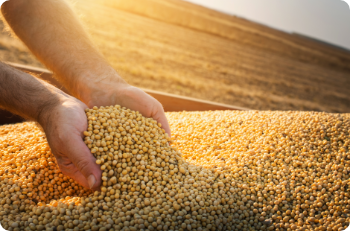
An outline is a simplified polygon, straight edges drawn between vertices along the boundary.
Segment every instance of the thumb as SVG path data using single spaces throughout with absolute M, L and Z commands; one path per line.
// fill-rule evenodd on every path
M 96 190 L 100 187 L 101 183 L 101 178 L 102 172 L 100 168 L 96 163 L 96 160 L 80 136 L 74 134 L 67 142 L 66 148 L 68 157 L 72 162 L 75 166 L 85 178 L 86 182 L 90 189 Z
M 164 110 L 162 105 L 157 101 L 158 105 L 156 111 L 154 115 L 152 115 L 153 119 L 157 120 L 162 126 L 162 127 L 169 136 L 170 138 L 171 136 L 171 132 L 169 124 L 167 118 L 166 118 Z

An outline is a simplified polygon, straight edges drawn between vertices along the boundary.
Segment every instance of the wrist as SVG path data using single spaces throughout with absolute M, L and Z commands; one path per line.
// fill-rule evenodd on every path
M 57 111 L 62 104 L 70 98 L 72 98 L 72 97 L 62 92 L 58 92 L 59 91 L 57 88 L 57 92 L 53 93 L 52 97 L 51 97 L 38 107 L 38 112 L 35 119 L 43 128 L 45 131 L 46 129 L 57 112 Z
M 82 74 L 80 78 L 79 83 L 77 86 L 77 97 L 89 107 L 98 106 L 106 106 L 103 102 L 109 102 L 109 104 L 107 105 L 118 104 L 118 95 L 120 95 L 125 88 L 129 86 L 124 79 L 122 79 L 114 69 L 110 68 L 106 68 L 97 72 L 90 72 Z

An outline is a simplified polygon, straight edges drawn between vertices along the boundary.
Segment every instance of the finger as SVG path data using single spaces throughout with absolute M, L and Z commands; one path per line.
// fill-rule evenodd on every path
M 150 117 L 151 117 L 161 123 L 162 127 L 169 136 L 170 138 L 171 134 L 170 127 L 166 117 L 164 111 L 163 107 L 160 102 L 153 97 L 146 93 L 140 89 L 135 87 L 129 87 L 129 91 L 124 91 L 123 94 L 125 96 L 121 98 L 122 105 L 131 109 L 132 110 L 140 111 L 143 116 Z M 126 99 L 133 99 L 130 101 L 125 101 L 123 100 L 128 100 Z M 134 103 L 135 101 L 139 102 L 135 105 Z M 141 100 L 136 100 L 138 99 L 143 99 Z
M 75 135 L 70 136 L 66 143 L 67 157 L 72 161 L 76 168 L 80 171 L 87 181 L 89 188 L 93 190 L 97 190 L 101 184 L 101 178 L 102 172 L 100 168 L 96 163 L 96 160 L 82 139 L 79 135 L 75 134 Z
M 164 112 L 164 110 L 161 104 L 159 102 L 160 106 L 158 106 L 158 108 L 156 112 L 152 117 L 159 122 L 162 126 L 162 127 L 169 136 L 170 138 L 171 136 L 171 132 L 169 124 Z
M 89 187 L 87 179 L 85 177 L 78 169 L 69 159 L 65 158 L 57 158 L 57 163 L 61 171 L 64 175 L 68 176 L 73 179 L 85 188 L 89 189 Z

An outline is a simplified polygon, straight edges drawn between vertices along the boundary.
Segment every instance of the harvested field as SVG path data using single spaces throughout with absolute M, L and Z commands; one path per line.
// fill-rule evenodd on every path
M 143 1 L 129 0 L 108 1 L 74 0 L 74 8 L 83 21 L 97 47 L 109 61 L 129 83 L 140 87 L 255 109 L 266 110 L 308 110 L 334 112 L 350 112 L 350 53 L 345 51 L 297 36 L 284 33 L 252 22 L 213 11 L 185 2 L 170 0 L 147 0 Z M 41 66 L 27 51 L 21 43 L 9 37 L 5 32 L 0 35 L 0 56 L 1 60 Z

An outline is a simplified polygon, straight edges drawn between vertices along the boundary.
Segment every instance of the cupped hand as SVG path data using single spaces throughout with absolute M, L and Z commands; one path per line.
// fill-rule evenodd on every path
M 39 122 L 45 131 L 47 139 L 53 153 L 56 158 L 59 167 L 63 174 L 67 175 L 75 180 L 80 184 L 86 188 L 94 190 L 98 189 L 101 183 L 101 172 L 100 167 L 96 164 L 96 160 L 86 145 L 83 140 L 83 132 L 87 130 L 87 119 L 84 111 L 87 107 L 85 104 L 72 97 L 66 96 L 64 100 L 61 100 L 59 104 L 55 106 L 50 110 L 42 114 L 42 117 Z
M 159 122 L 162 126 L 162 127 L 169 136 L 170 138 L 171 133 L 169 124 L 165 115 L 163 107 L 160 102 L 140 89 L 136 87 L 130 85 L 117 79 L 121 77 L 115 77 L 115 79 L 112 78 L 95 84 L 93 87 L 95 89 L 90 89 L 90 93 L 84 100 L 91 109 L 94 106 L 103 106 L 120 105 L 135 111 L 139 111 L 143 116 L 152 118 Z

